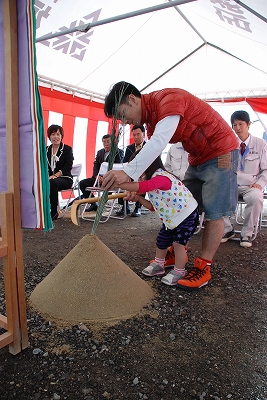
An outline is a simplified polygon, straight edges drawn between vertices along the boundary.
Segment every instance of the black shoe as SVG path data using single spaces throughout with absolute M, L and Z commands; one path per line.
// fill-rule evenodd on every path
M 131 213 L 131 217 L 137 217 L 141 216 L 141 208 L 135 208 L 133 212 Z
M 235 230 L 234 229 L 231 231 L 226 233 L 221 240 L 221 243 L 225 243 L 226 242 L 230 239 L 234 238 L 235 234 Z
M 123 216 L 124 214 L 124 205 L 120 210 L 116 212 L 116 215 L 119 216 Z M 131 212 L 131 210 L 128 206 L 126 209 L 126 213 L 128 216 Z
M 252 246 L 252 242 L 250 237 L 241 237 L 240 242 L 240 246 L 246 248 L 248 248 Z
M 52 217 L 51 215 L 52 221 L 57 220 L 59 215 L 57 211 L 56 214 Z
M 86 209 L 86 212 L 96 211 L 98 207 L 95 203 L 92 203 L 88 209 Z

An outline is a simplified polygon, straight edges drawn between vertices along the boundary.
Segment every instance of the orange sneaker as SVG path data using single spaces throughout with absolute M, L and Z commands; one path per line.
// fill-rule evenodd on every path
M 175 266 L 175 255 L 174 248 L 172 245 L 167 252 L 165 259 L 164 267 L 171 267 Z M 188 261 L 188 256 L 186 253 L 186 264 Z M 187 253 L 187 249 L 186 247 L 186 251 Z
M 182 289 L 189 290 L 196 290 L 204 286 L 208 283 L 211 278 L 210 267 L 211 266 L 207 264 L 207 262 L 199 258 L 195 258 L 194 262 L 194 266 L 190 272 L 189 271 L 188 275 L 181 279 L 177 282 L 177 286 Z
M 165 258 L 164 268 L 165 267 L 173 267 L 175 264 L 175 257 L 174 248 L 172 245 L 167 252 Z

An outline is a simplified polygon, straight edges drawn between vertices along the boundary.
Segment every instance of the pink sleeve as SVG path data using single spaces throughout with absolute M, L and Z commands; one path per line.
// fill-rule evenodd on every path
M 139 182 L 139 187 L 138 192 L 140 193 L 144 193 L 152 191 L 156 189 L 165 190 L 166 190 L 170 189 L 171 185 L 171 183 L 170 179 L 165 176 L 159 176 L 161 175 L 154 177 L 149 180 Z

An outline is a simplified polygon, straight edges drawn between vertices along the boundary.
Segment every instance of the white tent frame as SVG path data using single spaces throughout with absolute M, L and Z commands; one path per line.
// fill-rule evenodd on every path
M 198 36 L 203 43 L 196 48 L 159 75 L 145 85 L 140 91 L 143 92 L 171 71 L 188 59 L 194 54 L 198 52 L 203 48 L 208 47 L 215 49 L 244 64 L 258 71 L 267 75 L 267 73 L 241 58 L 234 55 L 220 47 L 206 40 L 187 18 L 177 6 L 183 4 L 192 2 L 197 0 L 167 0 L 170 2 L 130 12 L 87 24 L 83 24 L 72 28 L 52 33 L 46 34 L 36 39 L 36 43 L 53 38 L 54 38 L 76 32 L 87 32 L 94 27 L 149 13 L 150 13 L 172 7 L 174 8 Z M 71 93 L 73 96 L 78 95 L 82 97 L 93 99 L 100 102 L 103 102 L 105 97 L 104 94 L 92 91 L 57 80 L 48 77 L 43 75 L 38 75 L 40 84 L 49 87 L 53 90 L 55 88 Z M 242 91 L 239 93 L 218 93 L 217 91 L 203 95 L 202 93 L 194 93 L 201 98 L 205 97 L 206 101 L 217 99 L 222 99 L 242 97 L 265 97 L 267 92 L 267 88 L 254 88 L 249 92 L 243 93 Z M 234 1 L 259 19 L 266 23 L 267 19 L 263 16 L 239 0 L 232 0 Z

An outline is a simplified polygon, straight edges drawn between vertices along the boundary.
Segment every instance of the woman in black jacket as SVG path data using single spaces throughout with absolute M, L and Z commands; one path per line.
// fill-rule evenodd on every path
M 58 192 L 65 189 L 70 189 L 73 183 L 73 179 L 71 174 L 71 170 L 73 165 L 73 154 L 72 147 L 62 143 L 62 140 L 64 136 L 64 131 L 62 127 L 58 125 L 51 125 L 47 131 L 47 135 L 52 144 L 47 147 L 47 153 L 48 169 L 50 184 L 50 194 L 51 216 L 52 220 L 56 220 L 58 218 L 58 214 L 57 210 L 58 206 Z

